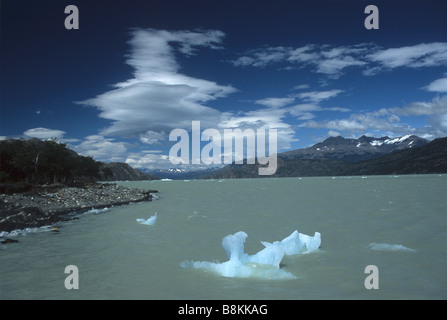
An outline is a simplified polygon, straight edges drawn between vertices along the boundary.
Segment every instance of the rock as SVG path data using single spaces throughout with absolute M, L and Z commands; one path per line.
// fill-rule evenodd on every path
M 14 239 L 6 238 L 6 239 L 1 241 L 1 244 L 14 243 L 20 242 L 19 241 Z
M 127 204 L 133 202 L 152 201 L 152 193 L 156 193 L 156 190 L 144 190 L 133 188 L 128 188 L 112 184 L 99 184 L 93 183 L 79 187 L 67 187 L 62 185 L 40 186 L 27 193 L 15 194 L 0 194 L 0 232 L 3 231 L 9 232 L 13 230 L 54 224 L 55 222 L 67 220 L 67 214 L 75 212 L 79 213 L 84 212 L 92 208 L 96 209 Z

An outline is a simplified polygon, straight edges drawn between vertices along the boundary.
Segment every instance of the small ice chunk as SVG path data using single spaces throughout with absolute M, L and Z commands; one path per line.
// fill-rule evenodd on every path
M 155 215 L 147 219 L 147 220 L 139 218 L 135 220 L 141 224 L 146 225 L 154 225 L 156 223 L 157 217 L 157 212 L 155 212 Z
M 369 249 L 377 251 L 398 251 L 411 252 L 415 252 L 416 250 L 409 248 L 399 244 L 378 243 L 377 243 L 372 243 L 368 245 Z

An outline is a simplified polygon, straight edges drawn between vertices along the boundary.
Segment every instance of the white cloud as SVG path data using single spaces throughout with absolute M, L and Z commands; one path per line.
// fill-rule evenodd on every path
M 394 113 L 405 116 L 436 116 L 440 115 L 447 114 L 447 95 L 441 97 L 437 97 L 433 99 L 429 102 L 414 102 L 401 108 L 395 108 L 389 109 Z
M 318 64 L 317 68 L 317 72 L 325 74 L 330 75 L 334 78 L 338 78 L 341 74 L 342 70 L 348 67 L 355 66 L 361 66 L 366 64 L 366 62 L 359 61 L 350 56 L 344 56 L 340 57 L 328 59 L 324 59 Z
M 370 131 L 380 135 L 385 135 L 396 136 L 408 134 L 414 134 L 423 137 L 429 138 L 447 136 L 447 96 L 438 97 L 428 102 L 414 102 L 400 108 L 383 108 L 373 112 L 355 113 L 346 118 L 317 121 L 313 120 L 306 121 L 299 126 L 316 129 L 328 129 L 338 132 L 343 132 L 342 136 L 353 135 L 357 133 L 364 133 Z M 425 115 L 426 124 L 415 128 L 409 124 L 417 118 Z M 404 122 L 406 119 L 409 123 Z
M 167 140 L 168 136 L 164 131 L 158 132 L 152 131 L 150 130 L 145 133 L 140 135 L 140 141 L 146 144 L 154 145 L 161 144 L 162 141 Z
M 294 102 L 295 99 L 292 97 L 285 97 L 283 98 L 267 98 L 259 100 L 256 101 L 257 104 L 260 104 L 268 107 L 275 108 L 283 107 L 284 106 Z
M 371 61 L 379 63 L 383 67 L 392 69 L 399 67 L 406 67 L 415 68 L 447 65 L 447 43 L 440 43 L 437 42 L 433 43 L 425 43 L 409 46 L 379 50 L 367 56 L 367 58 Z
M 100 135 L 92 135 L 86 137 L 80 144 L 71 146 L 73 150 L 82 155 L 87 156 L 92 156 L 95 160 L 109 162 L 120 162 L 124 161 L 127 152 L 127 148 L 128 144 L 123 142 L 115 142 L 115 140 L 110 138 L 106 138 Z
M 206 128 L 278 129 L 278 150 L 289 148 L 292 142 L 296 141 L 294 127 L 286 122 L 287 117 L 293 116 L 302 121 L 301 127 L 329 129 L 328 135 L 335 136 L 339 134 L 372 131 L 399 133 L 417 132 L 435 135 L 445 131 L 446 98 L 425 102 L 415 102 L 402 108 L 392 108 L 352 115 L 342 118 L 315 122 L 316 114 L 321 111 L 348 112 L 348 108 L 334 107 L 322 107 L 317 104 L 342 94 L 343 90 L 303 91 L 309 87 L 306 83 L 293 89 L 302 91 L 286 97 L 268 97 L 254 102 L 264 108 L 238 113 L 222 112 L 208 105 L 214 100 L 226 97 L 237 91 L 233 86 L 193 77 L 181 73 L 177 57 L 181 55 L 192 56 L 198 53 L 198 49 L 208 48 L 214 50 L 221 49 L 224 33 L 216 30 L 200 31 L 171 31 L 148 29 L 137 29 L 131 32 L 130 49 L 125 62 L 133 68 L 132 78 L 116 84 L 114 89 L 82 102 L 98 109 L 102 118 L 110 120 L 111 124 L 94 136 L 90 136 L 75 147 L 78 152 L 105 161 L 125 161 L 135 167 L 150 167 L 156 164 L 172 167 L 167 157 L 161 154 L 141 151 L 127 155 L 129 145 L 106 137 L 137 138 L 142 144 L 157 145 L 165 142 L 170 131 L 176 128 L 190 129 L 192 120 L 200 120 L 202 130 Z M 364 74 L 372 75 L 380 71 L 401 67 L 423 67 L 447 65 L 447 43 L 431 43 L 391 49 L 383 49 L 374 44 L 361 44 L 348 46 L 316 45 L 310 44 L 298 48 L 284 47 L 264 47 L 248 51 L 243 55 L 232 61 L 235 66 L 267 67 L 273 65 L 287 65 L 294 68 L 309 68 L 313 71 L 333 79 L 338 78 L 350 67 L 362 70 Z M 427 128 L 420 131 L 401 121 L 401 117 L 419 116 L 428 115 Z M 446 92 L 446 78 L 433 81 L 424 89 L 435 92 Z M 299 99 L 302 104 L 294 104 Z M 65 132 L 60 131 L 61 138 Z
M 211 81 L 190 77 L 179 73 L 179 66 L 175 58 L 176 50 L 186 55 L 194 55 L 197 47 L 207 47 L 213 49 L 219 49 L 224 33 L 214 30 L 198 32 L 188 31 L 170 31 L 147 29 L 139 29 L 132 32 L 132 37 L 130 41 L 131 50 L 125 62 L 134 68 L 134 78 L 117 84 L 115 89 L 79 103 L 94 106 L 100 110 L 100 117 L 111 120 L 112 124 L 99 133 L 103 135 L 130 138 L 138 138 L 145 143 L 159 143 L 171 129 L 190 127 L 193 120 L 200 120 L 204 127 L 217 126 L 222 114 L 217 110 L 204 105 L 205 102 L 224 97 L 236 91 L 231 85 L 220 85 Z
M 288 110 L 292 115 L 297 116 L 303 115 L 303 114 L 311 112 L 320 111 L 322 110 L 322 108 L 315 104 L 300 104 L 288 108 Z
M 307 84 L 300 84 L 302 85 L 298 85 L 293 88 L 293 89 L 298 90 L 308 89 L 310 86 Z
M 250 50 L 248 52 L 249 56 L 243 56 L 231 61 L 235 66 L 245 66 L 264 67 L 268 65 L 273 63 L 277 63 L 283 61 L 288 58 L 289 53 L 292 48 L 280 47 L 265 47 L 260 49 Z
M 326 120 L 319 122 L 313 121 L 309 121 L 301 125 L 303 127 L 321 129 L 321 128 L 334 130 L 347 132 L 351 134 L 371 130 L 383 132 L 397 132 L 408 131 L 409 127 L 404 125 L 399 126 L 391 122 L 384 118 L 372 113 L 368 113 L 364 114 L 352 114 L 349 118 L 345 119 L 340 119 Z
M 295 48 L 290 48 L 286 59 L 288 62 L 296 64 L 299 63 L 304 63 L 304 64 L 313 62 L 317 61 L 320 57 L 320 53 L 316 51 L 316 45 L 310 44 L 308 44 L 304 46 L 299 48 L 293 49 Z
M 430 83 L 428 86 L 424 87 L 427 91 L 436 92 L 447 92 L 447 77 L 445 78 L 438 79 Z
M 163 155 L 144 152 L 125 157 L 127 144 L 103 137 L 138 138 L 140 142 L 150 145 L 156 145 L 167 141 L 168 133 L 174 129 L 179 128 L 190 130 L 192 121 L 199 119 L 202 131 L 206 128 L 238 128 L 243 129 L 249 127 L 254 130 L 261 129 L 278 129 L 278 149 L 290 147 L 295 132 L 290 125 L 284 122 L 287 111 L 280 109 L 294 101 L 295 97 L 259 99 L 256 103 L 268 107 L 236 114 L 220 111 L 206 105 L 210 101 L 225 97 L 237 90 L 230 85 L 221 85 L 211 81 L 192 77 L 179 73 L 180 68 L 175 54 L 193 55 L 200 46 L 219 50 L 224 34 L 219 31 L 168 31 L 148 29 L 132 31 L 130 43 L 131 49 L 125 62 L 134 68 L 133 78 L 116 84 L 114 89 L 79 103 L 93 106 L 100 110 L 100 117 L 113 121 L 112 124 L 100 131 L 100 135 L 88 137 L 85 141 L 76 146 L 76 150 L 102 160 L 117 159 L 138 167 L 149 166 L 156 162 L 160 164 L 168 161 Z M 282 48 L 277 48 L 259 57 L 264 61 L 274 61 L 281 58 Z
M 299 98 L 306 102 L 317 103 L 321 102 L 321 101 L 329 99 L 334 97 L 343 92 L 343 90 L 330 90 L 326 91 L 319 91 L 305 92 L 297 94 L 295 96 Z
M 159 154 L 149 153 L 141 152 L 143 153 L 132 153 L 127 156 L 124 162 L 128 163 L 131 167 L 140 169 L 142 168 L 153 169 L 170 168 L 174 165 L 169 161 L 169 156 Z
M 251 111 L 242 114 L 235 115 L 228 113 L 224 114 L 222 121 L 218 127 L 222 129 L 233 129 L 238 128 L 242 130 L 251 129 L 255 132 L 259 129 L 265 130 L 276 129 L 278 138 L 277 145 L 278 150 L 290 148 L 290 142 L 297 141 L 294 137 L 295 132 L 291 125 L 285 122 L 284 119 L 288 112 L 288 108 L 265 108 Z
M 286 70 L 292 67 L 300 68 L 307 67 L 311 67 L 314 72 L 323 74 L 330 78 L 336 79 L 343 75 L 346 68 L 355 67 L 363 69 L 363 74 L 370 76 L 386 70 L 403 67 L 408 68 L 415 68 L 441 66 L 447 65 L 447 43 L 436 42 L 432 43 L 425 43 L 395 48 L 390 48 L 384 49 L 373 43 L 363 43 L 346 46 L 321 45 L 309 44 L 298 48 L 286 47 L 263 47 L 247 51 L 245 54 L 232 61 L 233 65 L 240 66 L 267 67 L 267 65 L 282 64 L 287 64 Z
M 244 66 L 263 67 L 278 63 L 285 63 L 289 65 L 288 69 L 293 66 L 300 68 L 308 66 L 314 67 L 315 72 L 325 74 L 333 78 L 338 78 L 342 73 L 343 69 L 354 66 L 361 66 L 367 63 L 361 60 L 361 56 L 367 49 L 369 45 L 354 45 L 351 47 L 332 47 L 328 45 L 319 46 L 312 44 L 308 44 L 299 48 L 285 47 L 263 47 L 256 49 L 247 51 L 246 54 L 232 61 L 233 65 L 238 66 Z
M 23 133 L 25 136 L 30 137 L 41 139 L 43 140 L 55 138 L 58 139 L 62 139 L 66 132 L 61 130 L 50 129 L 46 128 L 38 127 L 40 128 L 35 128 L 27 130 Z
M 330 137 L 335 137 L 340 136 L 340 133 L 338 131 L 330 130 L 327 135 Z

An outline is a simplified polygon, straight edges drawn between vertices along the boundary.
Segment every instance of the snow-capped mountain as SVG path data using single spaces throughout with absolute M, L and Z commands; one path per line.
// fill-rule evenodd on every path
M 279 154 L 279 157 L 286 159 L 332 159 L 351 162 L 372 159 L 380 157 L 386 154 L 401 150 L 425 145 L 430 141 L 413 135 L 405 135 L 405 136 L 394 138 L 384 137 L 378 138 L 363 136 L 357 139 L 344 138 L 340 136 L 336 137 L 332 137 L 325 140 L 310 147 L 286 152 Z
M 447 137 L 436 139 L 430 142 L 415 136 L 407 136 L 396 138 L 385 137 L 381 138 L 372 138 L 363 136 L 358 139 L 345 139 L 341 137 L 330 138 L 311 147 L 279 154 L 277 171 L 271 177 L 293 177 L 379 175 L 420 174 L 438 174 L 447 173 Z M 214 172 L 209 178 L 219 179 L 236 178 L 257 178 L 270 176 L 258 176 L 258 170 L 259 164 L 245 164 L 243 165 L 229 165 Z
M 174 168 L 162 169 L 154 170 L 142 169 L 143 172 L 146 172 L 156 176 L 163 179 L 196 179 L 208 174 L 213 171 L 219 167 L 213 167 L 197 170 L 188 170 L 184 168 L 180 168 L 176 167 L 178 168 Z

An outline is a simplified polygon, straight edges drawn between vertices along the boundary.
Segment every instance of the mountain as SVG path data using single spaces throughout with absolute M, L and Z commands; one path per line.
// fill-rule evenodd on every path
M 425 145 L 430 141 L 413 135 L 406 135 L 406 136 L 395 138 L 384 137 L 378 138 L 363 136 L 357 139 L 346 139 L 340 136 L 329 138 L 308 148 L 301 149 L 280 153 L 278 156 L 284 159 L 329 159 L 352 162 L 377 158 L 392 152 Z
M 301 149 L 279 154 L 277 162 L 277 172 L 271 176 L 258 176 L 258 164 L 248 165 L 229 165 L 212 173 L 208 178 L 245 178 L 268 177 L 290 177 L 323 176 L 376 175 L 447 173 L 447 138 L 440 138 L 430 142 L 415 136 L 408 136 L 392 139 L 387 137 L 379 138 L 371 138 L 363 136 L 358 139 L 345 139 L 341 137 L 330 138 L 309 148 Z M 353 159 L 362 159 L 357 161 Z
M 142 169 L 143 172 L 156 176 L 163 179 L 183 180 L 192 179 L 199 179 L 203 177 L 207 177 L 217 169 L 217 167 L 208 168 L 199 170 L 189 171 L 185 169 L 180 168 L 176 168 L 162 169 L 154 170 Z
M 137 169 L 131 167 L 127 163 L 114 162 L 110 163 L 102 163 L 100 170 L 101 170 L 101 178 L 105 180 L 112 181 L 124 181 L 129 180 L 129 181 L 152 180 L 159 180 L 158 177 L 148 173 L 145 173 Z
M 376 159 L 355 163 L 349 168 L 353 175 L 383 175 L 406 174 L 424 174 L 447 173 L 447 137 L 436 139 L 429 143 L 423 146 L 391 153 L 382 157 Z

